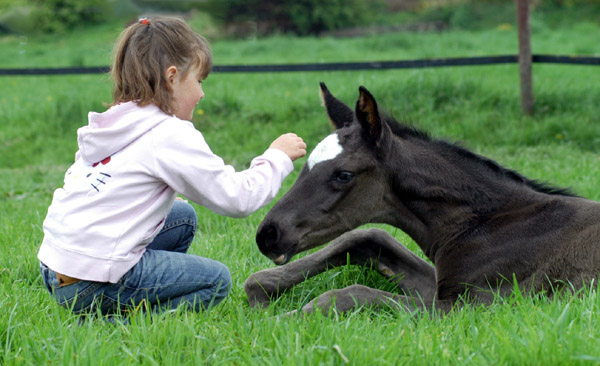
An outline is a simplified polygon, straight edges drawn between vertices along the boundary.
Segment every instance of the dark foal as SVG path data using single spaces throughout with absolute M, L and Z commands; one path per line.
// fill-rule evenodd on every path
M 538 292 L 551 290 L 564 284 L 578 288 L 596 278 L 600 267 L 600 204 L 571 194 L 567 190 L 548 187 L 454 144 L 431 138 L 426 134 L 382 115 L 372 95 L 362 86 L 354 112 L 330 94 L 325 85 L 321 84 L 322 95 L 329 117 L 338 130 L 320 143 L 311 154 L 296 183 L 265 217 L 257 232 L 257 243 L 261 252 L 281 266 L 255 273 L 246 280 L 245 289 L 252 306 L 267 306 L 274 297 L 310 277 L 336 266 L 351 264 L 372 266 L 398 286 L 399 294 L 391 293 L 359 285 L 327 292 L 301 309 L 309 313 L 317 307 L 327 311 L 332 304 L 339 312 L 361 305 L 385 305 L 411 309 L 422 308 L 448 311 L 461 296 L 486 304 L 493 299 L 493 290 L 505 295 L 514 288 L 513 280 L 517 280 L 521 288 Z M 419 258 L 383 230 L 352 230 L 365 223 L 386 223 L 401 229 L 413 238 L 434 265 Z M 295 254 L 332 241 L 328 246 L 315 253 L 293 262 L 287 263 Z

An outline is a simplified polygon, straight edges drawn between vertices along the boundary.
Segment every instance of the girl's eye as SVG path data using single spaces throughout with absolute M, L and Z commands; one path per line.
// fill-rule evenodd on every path
M 354 177 L 354 173 L 347 171 L 339 171 L 341 172 L 336 172 L 333 177 L 334 180 L 341 183 L 349 183 Z

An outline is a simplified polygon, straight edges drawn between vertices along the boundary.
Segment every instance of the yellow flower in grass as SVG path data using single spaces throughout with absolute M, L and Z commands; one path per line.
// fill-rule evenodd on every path
M 197 112 L 198 115 L 201 116 L 205 113 L 203 109 L 198 109 Z

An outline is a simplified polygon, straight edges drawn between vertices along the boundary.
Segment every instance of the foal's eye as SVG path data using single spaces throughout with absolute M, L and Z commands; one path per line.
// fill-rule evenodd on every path
M 354 177 L 354 173 L 346 171 L 340 171 L 335 173 L 334 174 L 333 179 L 341 183 L 347 183 L 351 181 Z

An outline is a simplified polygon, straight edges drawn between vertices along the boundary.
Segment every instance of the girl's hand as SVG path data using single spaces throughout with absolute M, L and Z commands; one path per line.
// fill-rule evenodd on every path
M 306 147 L 307 147 L 302 138 L 293 133 L 288 133 L 282 135 L 273 141 L 269 148 L 279 149 L 289 156 L 292 161 L 293 161 L 306 155 Z

